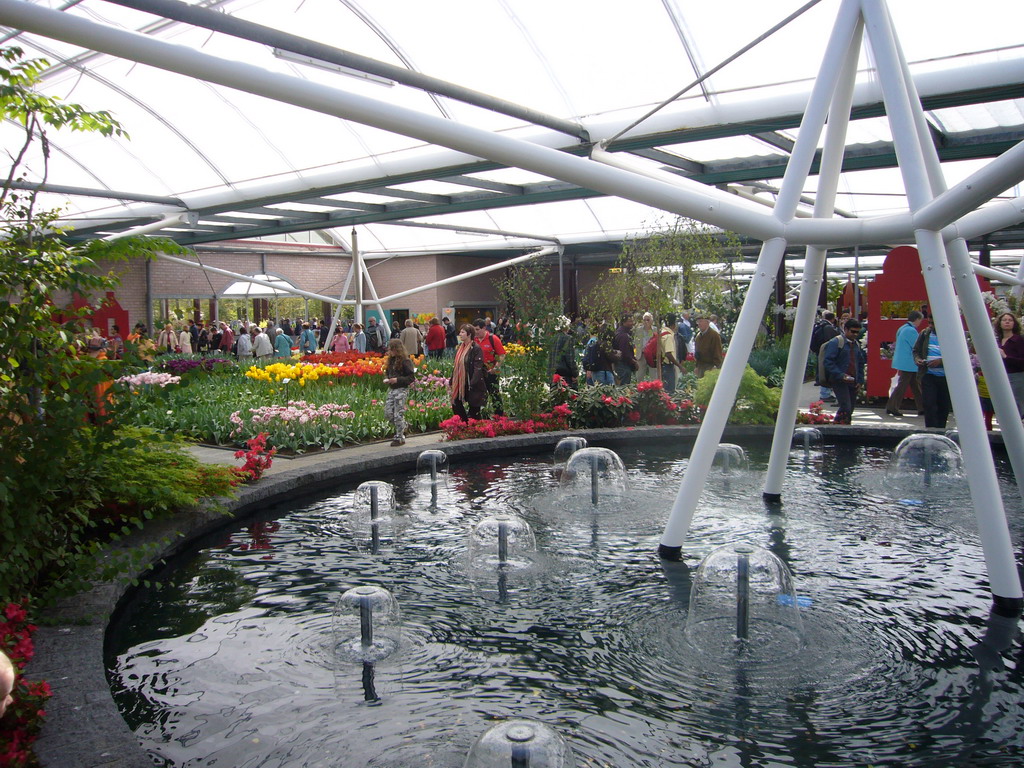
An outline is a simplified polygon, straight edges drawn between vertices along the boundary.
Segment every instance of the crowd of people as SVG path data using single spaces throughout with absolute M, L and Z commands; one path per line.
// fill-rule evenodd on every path
M 168 322 L 150 339 L 152 355 L 170 353 L 232 356 L 240 359 L 289 358 L 296 349 L 301 355 L 319 352 L 387 352 L 390 340 L 399 339 L 410 357 L 425 354 L 434 358 L 453 354 L 457 346 L 457 329 L 448 317 L 440 319 L 435 316 L 422 326 L 409 319 L 405 320 L 404 327 L 394 320 L 390 329 L 372 316 L 366 323 L 344 322 L 338 324 L 332 337 L 330 321 L 313 318 L 307 321 L 286 319 L 261 325 L 244 320 L 229 322 L 223 321 L 197 322 L 191 319 L 177 323 Z M 106 350 L 107 357 L 120 357 L 123 343 L 116 325 L 112 336 L 104 338 L 96 331 L 97 341 L 89 341 Z M 508 344 L 513 338 L 513 327 L 505 317 L 496 324 L 488 318 L 489 331 Z M 130 341 L 137 342 L 148 335 L 144 324 L 138 323 Z
M 88 355 L 120 358 L 128 343 L 146 360 L 163 353 L 217 354 L 245 359 L 290 358 L 294 352 L 377 352 L 386 356 L 387 414 L 395 429 L 394 446 L 404 443 L 404 412 L 408 389 L 416 375 L 410 359 L 420 355 L 454 357 L 454 371 L 449 386 L 453 412 L 462 419 L 478 419 L 487 401 L 494 416 L 504 415 L 499 379 L 506 353 L 505 345 L 515 340 L 516 328 L 506 319 L 481 318 L 457 328 L 449 318 L 433 317 L 421 325 L 410 319 L 387 326 L 371 316 L 366 323 L 339 323 L 331 334 L 331 322 L 284 320 L 262 326 L 244 321 L 167 324 L 150 340 L 141 323 L 123 340 L 116 325 L 106 338 L 95 328 L 82 344 Z M 659 379 L 668 393 L 675 392 L 678 372 L 684 370 L 684 362 L 692 360 L 697 378 L 723 365 L 724 352 L 717 316 L 684 311 L 666 314 L 657 328 L 652 313 L 624 317 L 615 328 L 601 320 L 588 328 L 582 321 L 561 317 L 548 349 L 548 376 L 557 376 L 571 387 L 628 384 Z M 886 405 L 886 413 L 898 418 L 908 389 L 927 427 L 945 428 L 951 405 L 938 335 L 925 307 L 910 312 L 891 348 L 895 383 Z M 861 342 L 866 326 L 856 318 L 825 311 L 815 324 L 809 349 L 818 359 L 816 382 L 821 400 L 836 403 L 835 423 L 850 423 L 860 387 L 865 383 L 866 354 Z M 1024 408 L 1024 343 L 1018 318 L 1008 311 L 997 316 L 993 327 L 1019 412 Z M 993 407 L 983 375 L 975 373 L 987 429 L 992 429 Z
M 903 418 L 902 406 L 909 389 L 919 416 L 923 416 L 927 428 L 945 428 L 952 408 L 939 336 L 926 307 L 909 312 L 893 343 L 891 364 L 895 381 L 885 406 L 886 413 L 897 418 Z M 824 312 L 816 324 L 811 339 L 811 352 L 817 354 L 819 362 L 816 380 L 822 400 L 837 402 L 836 423 L 850 423 L 858 389 L 865 381 L 866 354 L 861 344 L 863 323 L 845 314 L 837 320 L 834 313 Z M 1024 411 L 1024 339 L 1018 318 L 1012 312 L 1001 312 L 992 324 L 1000 355 L 1008 376 L 1019 417 Z M 992 430 L 994 412 L 987 383 L 973 354 L 972 363 L 986 429 Z
M 549 376 L 557 375 L 574 388 L 580 386 L 581 366 L 583 383 L 587 385 L 628 385 L 635 381 L 661 380 L 669 394 L 676 390 L 677 371 L 684 370 L 683 365 L 687 360 L 694 360 L 697 378 L 703 377 L 708 371 L 721 367 L 724 357 L 722 340 L 717 324 L 718 317 L 685 310 L 678 315 L 666 314 L 660 327 L 655 329 L 653 315 L 649 312 L 643 313 L 640 327 L 633 316 L 625 316 L 614 329 L 602 320 L 589 329 L 581 322 L 574 324 L 567 318 L 561 318 L 549 350 Z M 582 358 L 577 366 L 576 341 L 582 342 L 583 349 Z

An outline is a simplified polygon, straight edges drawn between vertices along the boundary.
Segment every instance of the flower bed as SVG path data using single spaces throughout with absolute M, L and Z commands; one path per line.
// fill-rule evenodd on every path
M 352 442 L 352 432 L 347 424 L 357 416 L 348 403 L 342 404 L 325 403 L 318 406 L 307 402 L 290 400 L 284 406 L 272 405 L 248 409 L 248 415 L 244 418 L 241 411 L 234 411 L 229 418 L 234 427 L 230 434 L 232 439 L 249 441 L 262 436 L 264 450 L 268 441 L 278 449 L 299 452 L 311 446 L 316 446 L 325 449 L 348 442 Z
M 820 400 L 811 403 L 807 412 L 797 410 L 796 419 L 796 423 L 807 425 L 832 424 L 834 420 L 834 415 L 824 411 L 824 402 Z
M 0 648 L 10 659 L 18 674 L 12 694 L 13 702 L 0 720 L 0 767 L 18 768 L 39 765 L 30 749 L 39 734 L 45 714 L 43 707 L 52 694 L 49 684 L 44 681 L 36 682 L 27 682 L 21 673 L 34 654 L 34 645 L 31 638 L 37 627 L 27 622 L 26 604 L 9 603 L 4 609 L 3 616 L 4 621 L 0 622 Z
M 471 419 L 467 422 L 455 416 L 439 424 L 445 435 L 447 440 L 457 440 L 484 437 L 491 438 L 504 435 L 527 434 L 570 429 L 571 410 L 565 405 L 557 405 L 549 412 L 538 414 L 533 419 L 516 420 L 501 416 L 490 419 L 477 420 Z
M 156 365 L 158 369 L 177 376 L 183 376 L 194 372 L 199 373 L 227 372 L 237 368 L 236 362 L 224 358 L 202 357 L 173 357 L 163 359 Z

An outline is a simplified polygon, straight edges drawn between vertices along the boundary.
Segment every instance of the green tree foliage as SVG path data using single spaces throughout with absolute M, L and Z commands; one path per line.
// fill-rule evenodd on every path
M 83 329 L 79 318 L 90 309 L 57 308 L 53 303 L 55 297 L 98 297 L 117 286 L 116 276 L 100 271 L 97 259 L 119 261 L 157 248 L 172 249 L 173 243 L 128 238 L 112 243 L 67 244 L 56 224 L 58 212 L 36 210 L 36 194 L 18 191 L 12 182 L 28 173 L 45 180 L 49 146 L 46 134 L 49 129 L 95 131 L 105 135 L 124 134 L 119 124 L 106 112 L 89 112 L 77 105 L 62 103 L 31 90 L 46 62 L 22 60 L 18 49 L 0 49 L 0 110 L 7 119 L 25 127 L 25 142 L 11 154 L 12 165 L 0 192 L 0 278 L 4 293 L 0 295 L 0 600 L 17 599 L 45 584 L 61 583 L 79 573 L 96 548 L 94 510 L 104 496 L 96 458 L 139 443 L 134 437 L 129 444 L 116 432 L 117 406 L 102 394 L 105 386 L 125 362 L 99 360 L 80 353 L 75 337 Z
M 658 319 L 680 307 L 689 308 L 695 307 L 713 312 L 732 303 L 728 299 L 730 286 L 712 272 L 697 268 L 702 265 L 723 263 L 740 258 L 740 244 L 737 236 L 690 219 L 676 218 L 666 224 L 657 226 L 651 233 L 625 242 L 615 267 L 600 276 L 596 284 L 584 300 L 585 311 L 592 317 L 616 320 L 625 315 L 651 311 Z
M 501 385 L 506 414 L 513 418 L 526 419 L 541 411 L 544 397 L 547 392 L 547 350 L 553 342 L 558 317 L 562 311 L 559 297 L 553 294 L 550 268 L 536 259 L 508 268 L 502 277 L 493 281 L 500 300 L 506 307 L 509 320 L 516 326 L 516 340 L 527 348 L 523 355 L 507 359 Z
M 550 268 L 544 263 L 535 259 L 506 269 L 503 276 L 492 281 L 500 300 L 505 306 L 510 321 L 519 326 L 516 340 L 526 343 L 551 334 L 555 325 L 554 321 L 562 312 L 558 296 L 553 294 Z

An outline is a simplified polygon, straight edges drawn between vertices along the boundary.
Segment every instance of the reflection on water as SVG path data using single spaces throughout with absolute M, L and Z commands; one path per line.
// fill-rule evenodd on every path
M 561 501 L 549 459 L 455 466 L 435 505 L 412 474 L 394 477 L 396 508 L 394 531 L 375 551 L 360 540 L 352 487 L 251 522 L 207 542 L 158 576 L 159 587 L 140 591 L 108 635 L 109 673 L 117 704 L 157 764 L 173 766 L 461 766 L 473 742 L 494 722 L 518 716 L 542 721 L 562 733 L 583 766 L 630 766 L 1019 765 L 1024 757 L 1024 668 L 1018 622 L 989 614 L 983 560 L 966 489 L 922 489 L 912 501 L 889 494 L 884 477 L 891 452 L 876 448 L 823 446 L 808 463 L 803 450 L 793 450 L 783 507 L 766 510 L 759 498 L 767 451 L 748 448 L 749 465 L 705 489 L 681 563 L 662 563 L 654 554 L 686 460 L 656 451 L 623 452 L 630 490 L 613 514 Z M 696 653 L 684 636 L 694 567 L 708 551 L 741 540 L 768 549 L 792 570 L 801 600 L 804 649 L 745 665 L 730 662 L 728 654 Z M 374 665 L 345 659 L 332 646 L 332 612 L 338 596 L 360 585 L 385 587 L 401 606 L 401 645 Z M 498 513 L 523 517 L 535 535 L 538 562 L 522 572 L 497 566 L 491 578 L 469 565 L 469 533 L 477 522 Z M 1002 480 L 1017 551 L 1024 526 L 1016 486 Z

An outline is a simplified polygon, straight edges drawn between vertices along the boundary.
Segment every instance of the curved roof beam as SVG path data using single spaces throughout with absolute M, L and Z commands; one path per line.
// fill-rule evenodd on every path
M 588 132 L 577 123 L 559 118 L 436 78 L 241 19 L 172 0 L 106 0 L 112 3 L 173 19 L 240 38 L 387 78 L 411 87 L 448 97 L 573 136 L 584 143 L 590 141 Z
M 826 246 L 909 241 L 916 223 L 910 214 L 863 220 L 785 220 L 751 210 L 720 191 L 681 179 L 669 183 L 604 165 L 559 151 L 333 88 L 177 46 L 14 0 L 0 0 L 0 22 L 233 88 L 396 133 L 563 180 L 597 192 L 620 196 L 762 239 L 784 238 L 792 245 L 810 244 Z M 932 200 L 936 208 L 920 210 L 937 216 L 928 223 L 940 226 L 952 223 L 954 212 L 943 198 L 952 197 L 953 209 L 977 198 L 969 180 Z M 1013 156 L 993 161 L 981 182 L 987 185 L 1004 174 L 1017 174 L 1024 162 Z M 1016 211 L 1017 221 L 1024 220 L 1024 211 Z
M 546 72 L 551 82 L 560 95 L 570 115 L 575 115 L 579 112 L 575 107 L 568 93 L 563 86 L 540 46 L 536 42 L 526 26 L 522 22 L 507 0 L 496 0 L 503 9 L 529 46 Z
M 60 73 L 66 68 L 84 64 L 95 59 L 103 57 L 104 53 L 89 51 L 70 58 L 59 64 L 51 67 L 40 75 L 40 80 L 46 80 Z M 168 19 L 163 19 L 136 29 L 136 31 L 142 34 L 152 35 L 171 27 L 175 26 L 179 23 Z M 201 0 L 197 5 L 210 8 L 216 8 L 231 2 L 233 0 Z M 81 3 L 84 0 L 69 0 L 55 10 L 63 11 Z M 0 42 L 5 42 L 9 39 L 18 36 L 21 32 L 15 32 L 0 38 Z M 89 11 L 90 15 L 97 16 L 94 11 Z M 105 22 L 105 20 L 96 19 Z
M 368 13 L 361 8 L 354 0 L 338 0 L 344 5 L 380 38 L 384 43 L 405 66 L 408 71 L 419 72 L 419 68 L 414 65 L 411 58 L 392 36 Z M 450 114 L 436 94 L 428 91 L 427 94 L 442 116 L 448 119 L 452 119 Z
M 707 71 L 685 87 L 654 107 L 629 125 L 621 129 L 610 138 L 602 141 L 602 147 L 606 148 L 614 141 L 635 128 L 669 104 L 678 99 L 684 94 L 695 86 L 700 85 L 714 74 L 758 45 L 766 39 L 817 4 L 821 0 L 809 0 L 806 4 L 774 26 Z
M 685 24 L 685 20 L 676 5 L 675 0 L 662 0 L 662 4 L 674 28 L 692 68 L 694 75 L 701 79 L 698 83 L 704 98 L 709 103 L 713 102 L 707 86 L 709 78 L 701 78 L 702 64 L 698 61 L 694 46 Z
M 230 186 L 231 182 L 211 158 L 207 157 L 172 121 L 161 114 L 153 107 L 110 79 L 100 75 L 94 70 L 85 68 L 83 64 L 77 62 L 67 65 L 77 70 L 83 75 L 95 80 L 137 106 L 163 125 L 203 162 L 210 168 L 223 184 Z M 48 56 L 63 61 L 57 54 L 49 50 L 45 46 L 33 43 L 33 45 Z

